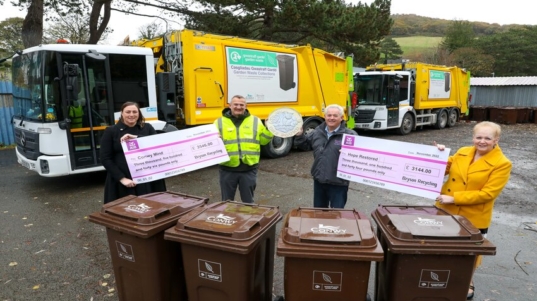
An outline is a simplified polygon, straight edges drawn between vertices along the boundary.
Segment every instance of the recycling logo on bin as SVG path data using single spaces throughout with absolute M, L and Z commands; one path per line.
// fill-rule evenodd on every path
M 434 270 L 422 269 L 421 273 L 419 285 L 420 288 L 443 289 L 446 289 L 447 287 L 450 274 L 450 270 Z
M 202 278 L 214 281 L 222 282 L 222 276 L 221 263 L 214 262 L 208 261 L 202 259 L 198 259 L 198 267 L 199 277 Z
M 118 253 L 118 257 L 130 261 L 135 262 L 135 259 L 132 246 L 118 241 L 116 241 L 116 245 Z
M 330 291 L 341 291 L 342 283 L 342 272 L 322 271 L 317 271 L 313 270 L 313 290 Z

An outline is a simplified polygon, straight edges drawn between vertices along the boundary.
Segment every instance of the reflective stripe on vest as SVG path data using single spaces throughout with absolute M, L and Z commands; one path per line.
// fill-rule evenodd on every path
M 260 158 L 260 143 L 258 135 L 259 131 L 259 118 L 252 116 L 246 117 L 238 128 L 229 118 L 225 119 L 221 116 L 215 123 L 221 135 L 227 150 L 230 160 L 221 164 L 225 166 L 234 167 L 239 166 L 240 162 L 251 166 L 258 163 Z M 249 126 L 252 126 L 251 133 L 247 136 L 243 136 L 245 131 L 248 131 Z M 231 127 L 233 130 L 228 131 Z

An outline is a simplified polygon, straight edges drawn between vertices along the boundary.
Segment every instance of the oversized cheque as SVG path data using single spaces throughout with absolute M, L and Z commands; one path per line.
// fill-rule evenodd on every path
M 217 130 L 213 124 L 182 130 L 144 137 L 128 141 L 122 145 L 133 180 L 137 183 L 144 183 L 184 173 L 228 161 L 229 157 Z
M 337 177 L 360 183 L 428 198 L 435 199 L 440 193 L 443 182 L 447 160 L 451 149 L 440 151 L 434 146 L 357 136 L 344 134 L 338 166 Z

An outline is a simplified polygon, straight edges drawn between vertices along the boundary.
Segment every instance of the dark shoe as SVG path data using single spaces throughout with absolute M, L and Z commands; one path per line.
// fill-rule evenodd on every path
M 366 300 L 367 301 L 371 301 L 371 297 L 370 297 L 369 293 L 367 293 Z
M 471 292 L 469 292 L 468 293 L 466 301 L 467 300 L 473 300 L 474 297 L 475 287 L 472 283 L 469 287 L 469 291 L 471 290 Z

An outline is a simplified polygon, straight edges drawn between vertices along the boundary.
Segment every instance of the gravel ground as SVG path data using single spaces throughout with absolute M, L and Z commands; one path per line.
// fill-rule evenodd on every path
M 117 285 L 110 260 L 110 251 L 104 227 L 88 222 L 88 215 L 101 209 L 105 173 L 97 173 L 59 178 L 42 178 L 18 165 L 13 150 L 0 150 L 0 204 L 0 301 L 36 300 L 117 300 Z M 537 124 L 532 124 L 504 125 L 500 145 L 514 166 L 509 183 L 497 200 L 488 238 L 497 246 L 497 255 L 486 257 L 482 266 L 476 273 L 476 301 L 526 301 L 535 300 L 537 269 L 537 235 L 535 231 L 537 219 L 536 183 L 537 173 Z M 261 204 L 278 206 L 283 216 L 293 208 L 312 206 L 312 182 L 309 172 L 312 162 L 312 152 L 293 151 L 288 157 L 277 159 L 262 159 L 255 198 Z M 460 122 L 455 127 L 441 130 L 426 128 L 418 130 L 404 137 L 390 132 L 361 132 L 360 135 L 430 145 L 434 141 L 444 144 L 454 153 L 459 147 L 471 144 L 471 132 L 474 122 Z M 430 200 L 351 182 L 347 208 L 354 208 L 370 216 L 379 204 L 412 205 L 432 205 Z M 167 179 L 168 190 L 210 198 L 210 203 L 220 201 L 217 167 L 211 167 Z M 299 279 L 285 280 L 283 258 L 275 255 L 274 276 L 274 295 L 281 295 Z M 369 293 L 373 296 L 374 276 L 373 269 L 369 277 Z M 281 221 L 276 227 L 276 235 L 280 235 Z

